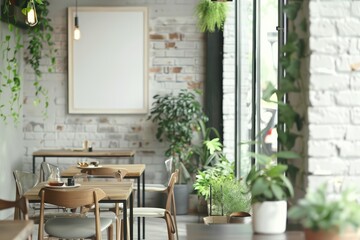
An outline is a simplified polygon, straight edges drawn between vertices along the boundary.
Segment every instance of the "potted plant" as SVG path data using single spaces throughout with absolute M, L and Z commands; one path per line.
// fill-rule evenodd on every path
M 205 170 L 208 166 L 212 166 L 220 160 L 223 156 L 222 148 L 222 144 L 220 141 L 220 137 L 219 133 L 216 128 L 212 127 L 206 127 L 205 121 L 199 120 L 200 132 L 200 140 L 197 144 L 193 144 L 191 150 L 192 152 L 192 156 L 185 164 L 190 173 L 195 174 L 199 171 Z
M 199 196 L 204 198 L 207 202 L 209 216 L 204 218 L 204 223 L 215 223 L 213 222 L 225 223 L 230 220 L 230 215 L 234 213 L 249 213 L 250 209 L 251 201 L 250 195 L 246 184 L 244 181 L 235 179 L 234 170 L 234 163 L 229 161 L 223 155 L 220 160 L 212 166 L 207 167 L 201 171 L 199 170 L 196 176 L 196 180 L 193 186 Z M 246 214 L 247 217 L 250 214 Z
M 335 240 L 342 239 L 346 240 L 355 239 L 359 239 L 360 236 L 357 231 L 360 225 L 360 206 L 355 197 L 354 191 L 347 189 L 341 192 L 340 195 L 332 197 L 327 193 L 327 184 L 322 184 L 315 190 L 307 193 L 304 199 L 300 199 L 297 204 L 290 209 L 288 215 L 290 219 L 300 220 L 304 228 L 305 235 L 307 240 Z
M 211 185 L 211 193 L 210 198 L 212 207 L 210 215 L 214 215 L 229 216 L 234 213 L 243 212 L 249 213 L 251 205 L 251 197 L 248 191 L 247 185 L 246 185 L 245 181 L 232 178 L 226 178 L 222 181 L 214 181 Z
M 287 202 L 286 200 L 294 195 L 293 187 L 289 179 L 285 175 L 288 166 L 282 164 L 278 164 L 273 160 L 280 156 L 296 157 L 294 156 L 297 155 L 290 152 L 280 152 L 272 155 L 271 156 L 257 155 L 257 160 L 259 164 L 259 168 L 253 166 L 246 179 L 246 181 L 249 185 L 252 198 L 252 215 L 253 231 L 257 233 L 268 234 L 276 234 L 283 233 L 286 229 L 287 206 Z
M 229 162 L 223 155 L 219 162 L 215 163 L 215 165 L 211 167 L 207 167 L 207 168 L 203 170 L 199 170 L 197 176 L 196 174 L 196 179 L 193 185 L 194 189 L 195 190 L 196 190 L 198 195 L 204 197 L 206 201 L 210 199 L 210 186 L 216 183 L 217 182 L 222 182 L 226 180 L 227 179 L 233 180 L 234 178 L 234 163 Z
M 228 6 L 226 2 L 224 1 L 220 1 L 216 2 L 209 0 L 200 0 L 196 7 L 196 14 L 198 18 L 198 25 L 201 31 L 204 32 L 213 32 L 217 30 L 223 29 L 223 26 L 226 19 L 226 17 L 228 10 Z
M 156 138 L 161 142 L 165 141 L 169 144 L 165 152 L 165 156 L 172 158 L 171 170 L 174 171 L 179 168 L 179 183 L 185 183 L 190 179 L 190 175 L 184 164 L 184 163 L 188 162 L 192 155 L 192 142 L 194 135 L 194 133 L 200 130 L 199 121 L 208 121 L 202 109 L 200 102 L 196 99 L 196 95 L 192 92 L 186 90 L 182 90 L 177 94 L 170 93 L 162 96 L 158 95 L 154 96 L 155 101 L 152 105 L 151 112 L 149 117 L 153 122 L 157 124 Z M 177 203 L 187 203 L 188 190 L 187 185 L 179 186 L 178 183 L 175 189 L 175 198 L 182 196 L 183 200 L 176 200 Z M 183 214 L 187 212 L 187 204 L 182 209 L 177 207 L 177 214 Z

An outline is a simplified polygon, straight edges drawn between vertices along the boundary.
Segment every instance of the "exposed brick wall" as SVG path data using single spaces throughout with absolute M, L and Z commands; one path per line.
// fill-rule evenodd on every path
M 325 180 L 341 180 L 346 185 L 360 181 L 359 173 L 360 165 L 359 159 L 360 153 L 359 149 L 360 143 L 359 126 L 359 98 L 360 92 L 359 83 L 360 71 L 351 72 L 350 64 L 360 62 L 359 50 L 360 2 L 356 1 L 345 0 L 343 1 L 310 1 L 309 7 L 310 21 L 310 75 L 309 94 L 310 106 L 308 110 L 309 123 L 308 158 L 308 169 L 313 175 L 309 177 L 309 186 L 313 187 Z
M 68 115 L 67 110 L 67 41 L 66 8 L 70 3 L 66 1 L 51 1 L 50 14 L 53 20 L 55 43 L 58 50 L 56 69 L 54 73 L 45 73 L 42 84 L 49 90 L 49 99 L 48 118 L 44 121 L 40 110 L 32 106 L 33 95 L 32 82 L 34 75 L 28 65 L 25 70 L 24 103 L 24 146 L 25 150 L 24 169 L 31 169 L 31 153 L 40 148 L 80 148 L 84 139 L 90 140 L 93 144 L 94 149 L 105 148 L 136 149 L 137 153 L 135 163 L 143 163 L 147 164 L 146 177 L 146 182 L 164 182 L 166 178 L 164 163 L 164 150 L 166 146 L 155 139 L 155 127 L 151 122 L 146 120 L 148 115 Z M 153 95 L 166 93 L 186 88 L 190 89 L 201 88 L 204 77 L 204 41 L 203 34 L 198 31 L 194 14 L 195 1 L 185 0 L 161 1 L 163 0 L 143 1 L 123 1 L 120 5 L 141 5 L 149 7 L 149 100 L 151 105 Z M 90 1 L 81 3 L 85 6 L 100 5 L 104 6 L 119 5 L 116 1 Z M 48 160 L 63 167 L 76 163 L 77 159 L 53 159 Z M 46 70 L 49 63 L 49 59 L 43 59 L 41 68 Z

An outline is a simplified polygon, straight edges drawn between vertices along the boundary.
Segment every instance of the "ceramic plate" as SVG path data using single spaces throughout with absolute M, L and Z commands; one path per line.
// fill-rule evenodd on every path
M 77 166 L 77 168 L 84 169 L 100 168 L 103 166 L 101 165 L 96 166 L 92 165 L 90 165 L 85 167 Z
M 52 186 L 48 184 L 45 184 L 45 187 L 50 188 L 56 188 L 60 189 L 69 188 L 75 188 L 81 186 L 81 184 L 77 184 L 79 183 L 76 184 L 72 186 L 69 186 L 65 184 L 62 186 Z

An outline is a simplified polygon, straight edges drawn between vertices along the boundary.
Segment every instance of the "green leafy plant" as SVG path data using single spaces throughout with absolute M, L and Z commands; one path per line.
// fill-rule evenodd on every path
M 2 121 L 7 121 L 7 117 L 12 117 L 15 123 L 19 121 L 19 112 L 21 108 L 20 95 L 21 97 L 21 77 L 19 71 L 18 57 L 19 51 L 24 47 L 21 43 L 21 36 L 18 29 L 13 26 L 10 22 L 8 25 L 9 34 L 5 35 L 5 39 L 1 42 L 2 54 L 3 56 L 5 69 L 0 72 L 0 101 L 2 98 L 2 103 L 0 105 L 0 117 L 4 120 Z M 6 90 L 10 93 L 10 97 L 8 100 L 8 107 L 6 107 L 6 103 L 3 102 L 5 100 L 1 97 Z
M 195 173 L 200 170 L 204 170 L 206 167 L 211 166 L 222 158 L 223 154 L 222 149 L 222 143 L 220 142 L 220 138 L 219 133 L 216 128 L 210 127 L 206 127 L 206 122 L 199 120 L 200 131 L 200 135 L 201 139 L 199 143 L 192 145 L 192 156 L 185 164 L 190 173 Z
M 195 191 L 196 190 L 198 195 L 204 197 L 207 201 L 210 197 L 210 186 L 215 185 L 218 183 L 221 183 L 227 180 L 234 180 L 235 176 L 234 175 L 234 163 L 229 161 L 225 156 L 222 156 L 220 160 L 212 166 L 205 168 L 205 170 L 199 170 L 197 176 L 196 174 L 196 179 L 193 185 Z
M 285 175 L 286 169 L 287 171 L 287 166 L 282 164 L 276 164 L 275 159 L 280 158 L 287 158 L 289 159 L 298 157 L 298 155 L 292 152 L 279 152 L 273 154 L 269 156 L 258 154 L 254 154 L 258 162 L 259 167 L 253 166 L 248 175 L 246 181 L 249 186 L 251 192 L 252 198 L 253 203 L 259 202 L 270 201 L 275 201 L 286 200 L 294 195 L 293 187 L 289 179 Z
M 228 10 L 228 6 L 226 2 L 214 2 L 210 0 L 200 0 L 196 8 L 196 14 L 198 18 L 198 25 L 201 31 L 204 32 L 208 31 L 209 32 L 213 32 L 218 29 L 223 29 L 223 26 L 226 19 L 226 17 Z
M 29 56 L 26 60 L 31 66 L 35 74 L 35 80 L 33 84 L 35 88 L 35 96 L 34 105 L 39 105 L 43 101 L 44 110 L 42 114 L 47 115 L 48 101 L 48 92 L 40 83 L 42 76 L 42 72 L 40 69 L 40 62 L 43 57 L 47 57 L 50 58 L 51 65 L 48 68 L 48 72 L 52 72 L 55 65 L 55 55 L 56 51 L 54 48 L 54 43 L 52 37 L 53 28 L 50 24 L 51 20 L 48 16 L 48 8 L 49 2 L 46 0 L 37 0 L 37 2 L 41 2 L 43 4 L 38 5 L 37 9 L 38 15 L 38 24 L 33 27 L 28 29 L 29 43 L 27 48 Z
M 15 21 L 9 18 L 13 17 L 10 13 L 10 7 L 15 1 L 5 0 L 2 8 L 3 16 L 7 18 L 9 33 L 5 35 L 4 39 L 1 43 L 2 55 L 4 62 L 4 69 L 1 69 L 0 74 L 0 116 L 5 123 L 10 116 L 13 119 L 15 123 L 18 122 L 20 111 L 22 105 L 20 101 L 22 81 L 18 64 L 20 55 L 19 53 L 24 47 L 21 42 L 21 36 L 18 29 L 11 22 Z M 34 82 L 35 90 L 35 96 L 39 97 L 41 94 L 44 98 L 44 113 L 46 116 L 46 110 L 48 106 L 48 98 L 46 89 L 41 86 L 40 81 L 42 74 L 40 68 L 40 61 L 43 56 L 47 56 L 44 52 L 45 47 L 43 44 L 45 41 L 49 49 L 45 50 L 49 53 L 52 65 L 49 69 L 52 69 L 55 63 L 54 52 L 52 38 L 52 28 L 50 24 L 50 20 L 47 16 L 48 12 L 47 7 L 49 4 L 47 0 L 35 0 L 37 6 L 38 24 L 34 27 L 28 28 L 27 32 L 30 37 L 30 40 L 28 48 L 29 52 L 30 60 L 28 61 L 34 70 L 36 78 Z M 29 10 L 25 0 L 21 4 L 23 15 Z M 10 92 L 10 97 L 5 103 L 2 95 L 7 92 Z M 35 106 L 40 103 L 40 98 L 37 98 L 34 102 Z
M 251 196 L 249 193 L 246 183 L 242 180 L 239 180 L 227 178 L 222 181 L 216 181 L 211 185 L 212 193 L 212 205 L 213 209 L 211 215 L 225 215 L 229 216 L 231 213 L 238 212 L 249 212 L 251 205 Z
M 209 205 L 212 209 L 211 215 L 229 215 L 234 212 L 248 212 L 250 209 L 251 198 L 246 183 L 235 179 L 234 170 L 234 163 L 229 161 L 223 154 L 221 159 L 212 166 L 208 166 L 203 170 L 199 170 L 194 183 L 193 186 L 199 196 L 204 197 L 204 199 L 208 201 Z M 211 201 L 211 207 L 210 204 L 210 199 Z
M 315 231 L 324 230 L 333 230 L 341 232 L 347 230 L 350 226 L 357 230 L 360 226 L 360 206 L 356 199 L 355 193 L 352 189 L 347 189 L 341 192 L 339 196 L 331 198 L 327 192 L 327 184 L 322 184 L 315 190 L 306 194 L 305 198 L 299 200 L 297 205 L 292 207 L 289 211 L 288 215 L 290 219 L 300 220 L 304 228 L 310 229 Z
M 199 121 L 207 121 L 207 118 L 203 112 L 200 102 L 196 98 L 195 94 L 186 90 L 182 90 L 177 95 L 167 94 L 163 96 L 157 95 L 154 96 L 155 101 L 152 106 L 150 115 L 148 119 L 150 119 L 155 123 L 157 123 L 157 128 L 156 137 L 160 142 L 165 141 L 169 144 L 167 149 L 165 152 L 165 156 L 174 158 L 174 169 L 185 169 L 181 166 L 191 158 L 192 154 L 192 141 L 194 132 L 200 131 Z M 185 181 L 184 176 L 190 176 L 182 171 L 180 171 L 179 183 Z
M 293 0 L 289 0 L 285 6 L 284 11 L 289 21 L 288 28 L 288 34 L 286 42 L 281 48 L 280 63 L 284 73 L 279 81 L 278 89 L 269 83 L 263 93 L 263 100 L 270 102 L 276 103 L 278 108 L 278 122 L 276 126 L 280 151 L 289 151 L 293 150 L 297 140 L 302 138 L 301 132 L 306 120 L 306 113 L 304 105 L 303 107 L 304 102 L 300 102 L 300 106 L 294 107 L 291 101 L 291 96 L 302 94 L 302 99 L 306 99 L 303 76 L 301 74 L 302 59 L 306 57 L 306 34 L 307 23 L 305 18 L 300 14 L 303 7 L 304 1 Z M 296 177 L 305 170 L 300 168 L 301 164 L 293 162 L 294 159 L 278 158 L 278 162 L 288 166 L 287 173 L 293 184 L 296 184 Z M 277 101 L 271 100 L 275 93 Z

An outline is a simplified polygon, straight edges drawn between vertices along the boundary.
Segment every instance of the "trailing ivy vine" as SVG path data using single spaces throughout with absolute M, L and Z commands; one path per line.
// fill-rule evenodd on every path
M 15 122 L 18 122 L 22 105 L 20 101 L 22 82 L 22 78 L 20 74 L 19 63 L 20 52 L 24 47 L 19 29 L 12 24 L 14 17 L 10 10 L 10 6 L 16 2 L 9 0 L 5 0 L 2 9 L 2 17 L 6 17 L 5 21 L 9 22 L 8 25 L 9 34 L 6 34 L 4 38 L 1 42 L 2 59 L 4 63 L 0 70 L 0 117 L 5 123 L 10 116 Z M 43 103 L 43 114 L 47 117 L 48 99 L 48 91 L 41 85 L 42 73 L 40 66 L 40 62 L 43 57 L 49 57 L 51 64 L 47 71 L 52 72 L 55 65 L 55 54 L 54 43 L 52 39 L 53 28 L 48 17 L 48 0 L 35 0 L 36 4 L 36 10 L 38 18 L 38 25 L 27 29 L 27 34 L 29 38 L 29 43 L 27 49 L 28 55 L 24 60 L 29 63 L 35 74 L 34 86 L 35 90 L 35 95 L 34 106 Z M 26 1 L 22 1 L 21 4 L 16 6 L 22 8 L 23 15 L 28 11 Z M 3 94 L 8 91 L 11 95 L 9 99 L 4 99 Z M 17 22 L 19 19 L 15 19 Z
M 47 0 L 43 0 L 41 4 L 37 5 L 38 19 L 38 24 L 33 27 L 28 29 L 29 43 L 27 49 L 29 53 L 29 57 L 27 61 L 31 66 L 35 74 L 35 80 L 33 84 L 35 88 L 35 97 L 34 104 L 39 105 L 42 101 L 44 106 L 43 113 L 45 117 L 47 115 L 48 101 L 48 93 L 47 89 L 42 86 L 40 82 L 42 77 L 42 72 L 40 69 L 40 61 L 43 56 L 50 58 L 51 64 L 49 68 L 48 67 L 48 72 L 52 72 L 55 65 L 55 55 L 56 51 L 54 48 L 54 43 L 52 39 L 53 28 L 50 24 L 51 20 L 48 16 L 48 7 L 49 3 Z
M 19 114 L 21 107 L 20 97 L 21 85 L 21 77 L 19 71 L 20 71 L 18 62 L 19 52 L 23 48 L 21 35 L 18 28 L 15 28 L 13 24 L 9 22 L 8 27 L 9 33 L 5 35 L 4 39 L 1 41 L 2 59 L 4 60 L 4 64 L 0 70 L 0 117 L 5 123 L 10 116 L 13 119 L 16 124 L 19 119 Z M 6 15 L 8 18 L 10 14 L 5 13 L 9 13 L 9 6 L 5 3 L 3 11 Z M 10 96 L 6 101 L 3 96 L 6 92 L 9 92 Z
M 300 93 L 303 103 L 306 98 L 304 90 L 304 78 L 301 74 L 302 61 L 307 54 L 306 47 L 306 40 L 307 24 L 306 19 L 300 15 L 302 9 L 305 1 L 301 0 L 289 0 L 284 10 L 289 21 L 288 28 L 288 35 L 286 43 L 281 49 L 280 63 L 285 72 L 284 76 L 280 79 L 278 89 L 271 85 L 268 86 L 264 94 L 264 100 L 270 101 L 270 97 L 276 93 L 279 115 L 277 127 L 278 139 L 280 146 L 279 151 L 293 151 L 297 143 L 297 139 L 302 138 L 301 132 L 306 118 L 305 115 L 304 106 L 296 107 L 290 102 L 290 97 Z M 294 184 L 296 181 L 296 177 L 302 169 L 299 168 L 299 164 L 295 164 L 291 159 L 282 158 L 277 160 L 280 162 L 288 165 L 288 173 Z

